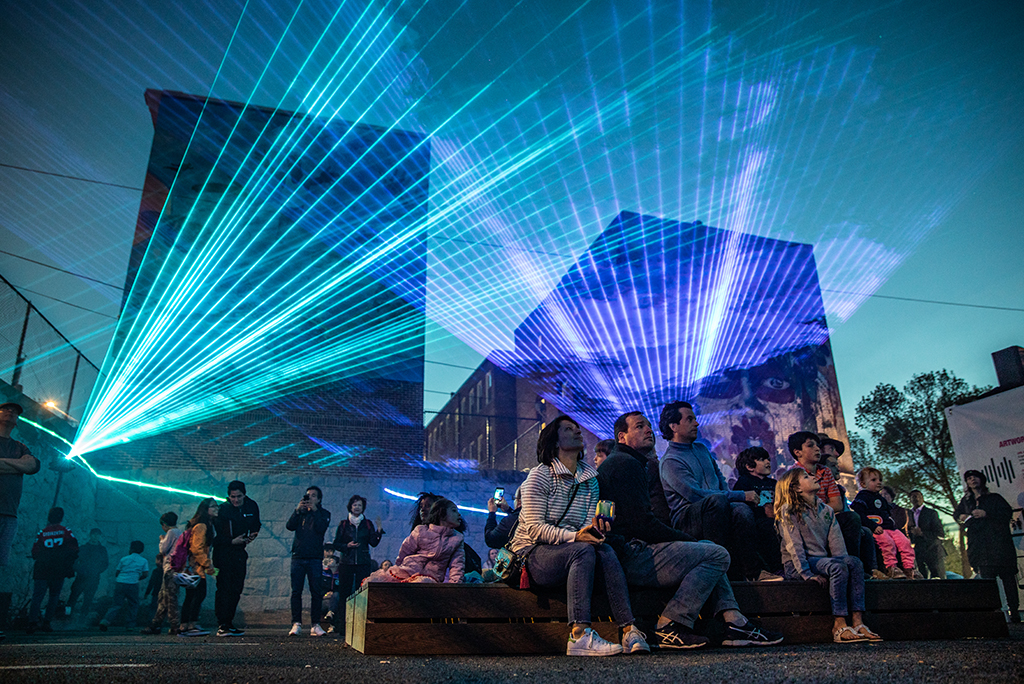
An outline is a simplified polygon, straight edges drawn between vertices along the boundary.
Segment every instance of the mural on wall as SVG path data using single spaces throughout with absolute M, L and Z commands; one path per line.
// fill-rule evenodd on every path
M 663 404 L 686 399 L 695 405 L 701 422 L 701 438 L 712 448 L 728 473 L 741 449 L 758 444 L 769 450 L 775 467 L 792 463 L 785 443 L 794 430 L 824 431 L 845 442 L 847 438 L 812 246 L 760 237 L 711 227 L 622 212 L 516 330 L 514 350 L 494 353 L 491 358 L 508 371 L 531 382 L 543 398 L 574 417 L 596 435 L 610 437 L 615 416 L 640 409 L 656 423 Z

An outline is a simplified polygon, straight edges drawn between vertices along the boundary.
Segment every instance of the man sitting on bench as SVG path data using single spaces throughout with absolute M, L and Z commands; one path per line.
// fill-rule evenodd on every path
M 697 441 L 699 423 L 690 403 L 678 401 L 666 405 L 662 411 L 659 426 L 663 436 L 670 441 L 660 464 L 660 476 L 671 514 L 672 526 L 699 539 L 705 539 L 726 547 L 733 558 L 733 567 L 729 570 L 735 579 L 748 579 L 752 581 L 781 581 L 782 577 L 768 571 L 763 560 L 756 553 L 756 525 L 753 513 L 747 503 L 757 503 L 760 497 L 756 491 L 731 491 L 717 463 L 708 448 Z
M 716 544 L 696 542 L 693 538 L 660 522 L 652 513 L 644 452 L 655 444 L 650 422 L 639 412 L 631 412 L 619 417 L 614 426 L 618 445 L 598 468 L 601 499 L 615 502 L 616 510 L 610 533 L 624 538 L 625 545 L 620 544 L 620 560 L 629 585 L 676 589 L 675 595 L 665 607 L 657 623 L 656 634 L 659 646 L 666 649 L 686 649 L 704 646 L 710 640 L 693 632 L 692 627 L 702 607 L 708 602 L 715 615 L 722 618 L 726 624 L 723 646 L 772 645 L 782 641 L 782 636 L 754 625 L 740 612 L 726 573 L 730 563 L 728 551 Z

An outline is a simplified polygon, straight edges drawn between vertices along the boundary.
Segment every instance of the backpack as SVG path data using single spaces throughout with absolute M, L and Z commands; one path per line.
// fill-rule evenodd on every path
M 176 541 L 169 558 L 171 570 L 175 572 L 179 572 L 183 570 L 188 559 L 190 540 L 193 528 L 190 527 L 183 532 Z

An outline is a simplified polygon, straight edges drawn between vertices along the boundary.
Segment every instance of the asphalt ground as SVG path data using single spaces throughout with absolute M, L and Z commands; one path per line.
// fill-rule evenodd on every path
M 354 651 L 332 635 L 318 638 L 285 636 L 286 627 L 250 629 L 244 637 L 188 639 L 168 636 L 145 636 L 116 627 L 105 633 L 92 630 L 29 635 L 8 632 L 0 647 L 0 682 L 72 682 L 76 684 L 116 682 L 239 683 L 316 682 L 373 684 L 423 682 L 479 682 L 483 684 L 518 682 L 727 682 L 735 684 L 754 682 L 1024 682 L 1024 626 L 1011 624 L 1009 638 L 842 645 L 823 644 L 737 649 L 718 649 L 603 658 L 570 658 L 563 656 L 367 656 Z

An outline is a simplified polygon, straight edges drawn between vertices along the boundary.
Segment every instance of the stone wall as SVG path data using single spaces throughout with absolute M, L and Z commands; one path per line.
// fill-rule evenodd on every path
M 357 493 L 368 499 L 367 516 L 376 522 L 379 517 L 386 533 L 379 546 L 371 550 L 374 560 L 394 559 L 407 533 L 413 502 L 385 493 L 384 487 L 413 496 L 424 490 L 447 496 L 458 503 L 483 509 L 495 486 L 504 486 L 509 500 L 526 474 L 504 471 L 454 473 L 441 470 L 421 470 L 422 476 L 390 479 L 347 477 L 335 475 L 285 474 L 167 470 L 116 471 L 118 478 L 224 497 L 227 483 L 238 478 L 246 483 L 248 496 L 258 503 L 264 527 L 259 539 L 249 547 L 250 556 L 246 585 L 239 609 L 247 614 L 287 609 L 290 591 L 289 568 L 293 534 L 285 529 L 286 521 L 309 485 L 315 484 L 324 491 L 324 507 L 332 512 L 332 526 L 324 541 L 332 541 L 338 523 L 347 514 L 346 505 L 350 496 Z M 113 565 L 127 552 L 130 541 L 137 539 L 145 543 L 145 556 L 152 564 L 161 531 L 158 520 L 164 511 L 178 512 L 181 525 L 194 514 L 200 498 L 159 489 L 98 480 L 80 468 L 64 478 L 60 500 L 68 512 L 65 522 L 83 542 L 92 526 L 102 529 L 112 566 L 102 577 L 97 598 L 113 592 Z M 21 509 L 23 524 L 15 546 L 19 556 L 26 555 L 52 501 L 55 474 L 47 471 L 26 481 L 26 496 Z M 487 555 L 482 533 L 487 514 L 463 511 L 468 525 L 467 541 L 483 557 Z M 26 579 L 15 597 L 15 606 L 27 599 L 29 584 Z M 18 572 L 30 577 L 31 561 L 21 558 Z M 212 586 L 205 608 L 213 608 Z M 65 585 L 65 598 L 71 582 Z

